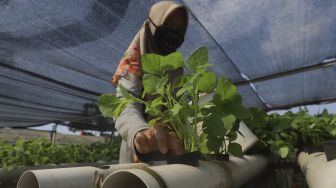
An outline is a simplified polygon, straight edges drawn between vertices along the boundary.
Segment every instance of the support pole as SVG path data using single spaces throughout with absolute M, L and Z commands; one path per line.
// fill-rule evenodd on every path
M 55 122 L 52 128 L 52 130 L 50 136 L 50 141 L 53 143 L 57 142 L 56 141 L 57 131 L 57 127 L 59 123 L 60 122 L 56 122 L 56 124 Z

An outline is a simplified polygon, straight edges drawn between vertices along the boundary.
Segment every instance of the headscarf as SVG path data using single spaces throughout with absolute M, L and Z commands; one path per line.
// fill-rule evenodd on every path
M 122 58 L 114 75 L 111 82 L 114 86 L 118 86 L 118 81 L 120 77 L 133 81 L 137 81 L 141 78 L 142 74 L 141 65 L 140 59 L 141 55 L 148 53 L 153 53 L 160 54 L 160 49 L 158 49 L 153 37 L 156 30 L 156 27 L 147 19 L 142 26 L 140 30 L 136 35 Z M 154 22 L 156 26 L 160 26 L 164 24 L 165 20 L 171 15 L 178 9 L 182 9 L 185 13 L 185 17 L 179 19 L 185 19 L 185 26 L 184 33 L 185 35 L 188 23 L 188 15 L 187 8 L 184 6 L 171 1 L 160 1 L 155 4 L 150 8 L 149 15 L 150 19 Z

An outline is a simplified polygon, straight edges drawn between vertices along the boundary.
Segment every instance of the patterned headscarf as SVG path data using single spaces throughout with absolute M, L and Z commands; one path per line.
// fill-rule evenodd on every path
M 141 65 L 140 59 L 141 55 L 148 53 L 153 53 L 160 54 L 160 51 L 155 43 L 153 38 L 156 28 L 153 24 L 150 23 L 149 19 L 147 19 L 142 26 L 140 30 L 136 35 L 122 58 L 114 75 L 111 82 L 114 86 L 118 86 L 118 81 L 120 77 L 133 81 L 137 81 L 141 78 L 142 74 Z M 178 19 L 185 19 L 185 26 L 184 33 L 185 35 L 188 23 L 188 17 L 187 8 L 184 6 L 171 1 L 160 1 L 152 6 L 149 12 L 149 16 L 154 23 L 158 26 L 163 25 L 168 16 L 172 15 L 178 9 L 182 9 L 186 16 Z

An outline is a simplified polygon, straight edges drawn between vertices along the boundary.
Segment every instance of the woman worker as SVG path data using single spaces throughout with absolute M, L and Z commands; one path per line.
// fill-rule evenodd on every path
M 126 89 L 136 97 L 140 97 L 142 92 L 142 72 L 140 59 L 141 55 L 148 53 L 153 53 L 163 55 L 167 55 L 175 51 L 182 44 L 188 23 L 188 13 L 186 7 L 170 1 L 160 1 L 150 8 L 148 19 L 145 21 L 140 30 L 136 35 L 122 58 L 116 71 L 112 79 L 112 83 L 115 87 L 119 84 L 123 85 Z M 118 118 L 116 119 L 115 126 L 119 133 L 123 139 L 120 150 L 119 162 L 124 163 L 137 162 L 148 154 L 155 151 L 159 151 L 164 154 L 177 155 L 184 153 L 184 149 L 182 144 L 175 133 L 160 125 L 156 125 L 150 128 L 147 126 L 148 118 L 144 113 L 144 109 L 140 103 L 132 103 L 126 107 Z M 171 78 L 183 74 L 183 69 L 169 73 Z M 121 92 L 117 88 L 117 96 L 122 97 Z M 144 100 L 150 100 L 151 96 L 146 96 Z

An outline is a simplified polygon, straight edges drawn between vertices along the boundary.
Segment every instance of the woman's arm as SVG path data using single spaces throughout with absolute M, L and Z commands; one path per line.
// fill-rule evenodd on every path
M 174 134 L 170 133 L 161 126 L 155 126 L 148 129 L 147 123 L 144 117 L 144 113 L 143 106 L 138 103 L 132 103 L 127 106 L 116 120 L 115 126 L 121 136 L 126 143 L 127 148 L 121 148 L 121 151 L 126 151 L 121 154 L 121 158 L 131 158 L 130 155 L 135 154 L 141 158 L 141 154 L 144 154 L 159 150 L 163 153 L 167 153 L 168 152 L 174 155 L 180 154 L 184 152 L 183 147 L 181 143 Z M 136 97 L 140 97 L 142 93 L 142 83 L 141 79 L 142 73 L 140 62 L 140 57 L 138 49 L 136 45 L 131 45 L 123 57 L 111 82 L 115 85 L 121 85 L 129 92 Z M 123 97 L 120 91 L 117 87 L 117 97 Z
M 144 118 L 143 110 L 143 106 L 141 104 L 137 103 L 131 103 L 126 107 L 117 119 L 116 118 L 115 126 L 119 133 L 126 142 L 128 147 L 129 148 L 134 151 L 134 140 L 136 133 L 140 131 L 148 128 L 147 123 Z M 121 77 L 119 80 L 119 84 L 123 85 L 128 91 L 134 95 L 139 96 L 139 92 L 140 90 L 138 85 L 139 83 L 126 79 Z M 122 97 L 122 95 L 119 89 L 117 87 L 117 95 L 118 97 Z

